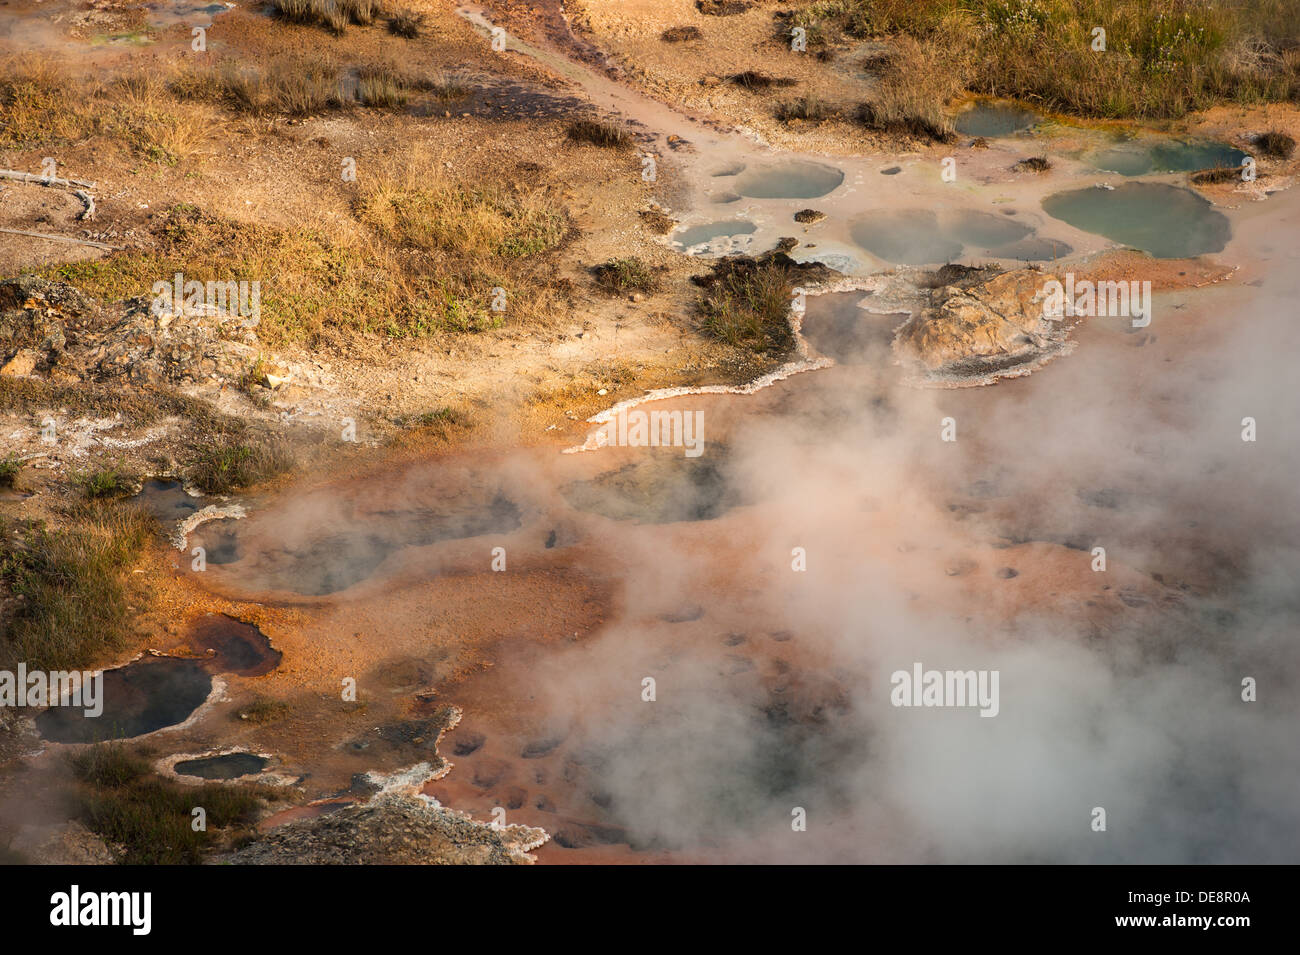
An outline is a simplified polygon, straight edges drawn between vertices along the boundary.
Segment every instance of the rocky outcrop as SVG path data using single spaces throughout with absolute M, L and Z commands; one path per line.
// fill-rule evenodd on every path
M 949 281 L 933 290 L 929 304 L 896 330 L 893 346 L 898 361 L 917 378 L 938 383 L 983 383 L 995 378 L 1020 374 L 1067 349 L 1067 328 L 1064 322 L 1043 320 L 1044 285 L 1055 276 L 1027 267 L 986 278 L 987 273 L 971 270 L 942 276 Z
M 11 368 L 5 374 L 31 374 L 33 370 L 54 363 L 67 346 L 69 337 L 93 322 L 97 311 L 92 301 L 70 285 L 28 275 L 0 282 L 0 364 Z
M 113 865 L 114 857 L 110 848 L 103 840 L 76 820 L 55 825 L 27 827 L 22 827 L 11 841 L 8 848 L 30 863 L 41 865 Z
M 186 384 L 212 379 L 230 383 L 250 382 L 273 389 L 295 381 L 317 383 L 310 371 L 269 360 L 258 343 L 256 319 L 206 306 L 155 308 L 150 298 L 135 298 L 103 307 L 71 285 L 30 276 L 0 281 L 0 376 L 48 375 L 67 380 L 125 381 L 136 384 Z
M 17 351 L 13 357 L 0 366 L 0 376 L 15 377 L 23 377 L 33 374 L 37 365 L 40 361 L 41 355 L 36 350 L 23 348 Z
M 467 815 L 441 806 L 437 801 L 419 794 L 419 786 L 432 775 L 428 763 L 391 775 L 367 774 L 372 785 L 360 787 L 377 791 L 366 802 L 347 805 L 328 814 L 275 827 L 265 837 L 221 860 L 236 864 L 528 864 L 534 860 L 527 853 L 545 843 L 549 837 L 542 829 L 513 825 L 498 828 L 475 821 Z
M 196 381 L 212 377 L 237 380 L 257 362 L 259 351 L 252 320 L 206 308 L 153 309 L 149 300 L 137 299 L 129 302 L 125 316 L 104 335 L 102 340 L 89 356 L 90 372 L 97 379 L 123 378 L 144 383 L 179 383 Z

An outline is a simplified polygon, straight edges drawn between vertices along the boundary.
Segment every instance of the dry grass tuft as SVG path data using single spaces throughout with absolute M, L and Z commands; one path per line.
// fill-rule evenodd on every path
M 405 106 L 409 98 L 409 82 L 403 74 L 388 66 L 370 66 L 360 69 L 358 79 L 357 98 L 362 105 L 370 107 L 395 108 Z
M 782 122 L 788 123 L 796 121 L 818 123 L 837 117 L 840 111 L 810 92 L 801 97 L 779 104 L 775 111 L 776 118 Z
M 1294 153 L 1296 144 L 1294 138 L 1287 134 L 1279 131 L 1268 131 L 1256 137 L 1255 144 L 1262 154 L 1270 158 L 1282 160 L 1290 159 Z
M 419 37 L 425 21 L 424 15 L 408 10 L 403 10 L 392 13 L 388 21 L 388 31 L 397 36 L 409 39 L 415 39 Z
M 666 29 L 661 34 L 661 39 L 665 42 L 673 43 L 691 41 L 700 39 L 702 35 L 698 27 L 694 26 L 679 26 Z
M 572 121 L 567 130 L 567 137 L 574 142 L 590 144 L 608 148 L 619 148 L 630 144 L 633 138 L 622 126 L 609 122 L 585 118 Z
M 1029 100 L 1055 111 L 1104 118 L 1172 118 L 1225 101 L 1247 104 L 1295 100 L 1300 94 L 1300 27 L 1293 4 L 1279 0 L 1245 0 L 1221 4 L 1168 0 L 818 0 L 793 14 L 793 21 L 809 30 L 810 48 L 815 44 L 878 38 L 896 48 L 903 70 L 924 88 L 936 85 L 936 65 L 967 92 Z M 1098 25 L 1106 29 L 1106 50 L 1094 52 L 1092 29 Z M 905 112 L 922 117 L 924 102 L 915 97 Z M 934 99 L 928 106 L 939 109 L 948 99 Z M 917 47 L 900 46 L 899 40 L 912 40 Z M 886 74 L 900 65 L 892 62 L 884 67 Z
M 1015 163 L 1013 168 L 1018 171 L 1045 172 L 1052 168 L 1052 164 L 1046 155 L 1039 155 L 1019 160 Z
M 1242 167 L 1233 167 L 1218 167 L 1198 172 L 1191 176 L 1191 181 L 1196 184 L 1201 185 L 1217 184 L 1242 180 Z
M 773 88 L 787 88 L 797 85 L 797 81 L 791 78 L 773 76 L 761 71 L 748 70 L 728 76 L 726 81 L 749 90 L 755 90 Z

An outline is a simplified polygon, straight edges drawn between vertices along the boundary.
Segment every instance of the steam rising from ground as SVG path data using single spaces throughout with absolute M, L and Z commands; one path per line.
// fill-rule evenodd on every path
M 1280 258 L 1265 286 L 1158 296 L 1155 324 L 1140 332 L 1116 320 L 1094 319 L 1078 355 L 1028 380 L 960 392 L 905 392 L 874 370 L 841 368 L 804 377 L 730 437 L 732 478 L 763 502 L 742 517 L 692 526 L 677 536 L 640 537 L 629 553 L 628 618 L 593 646 L 539 674 L 557 713 L 572 714 L 576 700 L 606 702 L 585 732 L 585 768 L 634 844 L 692 849 L 716 845 L 736 858 L 813 861 L 1295 862 L 1300 846 L 1297 627 L 1300 407 L 1288 365 L 1298 343 L 1293 317 L 1298 285 Z M 1002 712 L 982 720 L 973 709 L 897 709 L 889 704 L 889 674 L 916 662 L 938 669 L 999 669 Z M 664 625 L 640 625 L 636 614 L 695 603 L 707 608 L 688 643 L 712 649 L 727 631 L 741 631 L 749 646 L 781 627 L 795 635 L 777 668 L 733 673 L 734 657 L 684 647 Z M 964 594 L 941 574 L 921 574 L 904 557 L 917 549 L 975 554 L 980 584 Z M 1039 590 L 1001 593 L 999 542 Z M 810 569 L 799 575 L 788 568 L 792 546 L 807 547 Z M 657 700 L 642 703 L 635 691 L 643 674 L 656 676 Z M 1098 544 L 1108 551 L 1108 574 L 1092 573 L 1089 550 Z M 958 442 L 939 442 L 939 419 L 956 418 Z M 808 811 L 808 832 L 791 832 L 792 808 Z M 1258 703 L 1241 701 L 1244 677 L 1258 680 Z M 1258 442 L 1240 440 L 1246 416 L 1258 419 Z M 1106 809 L 1106 832 L 1091 831 L 1093 807 Z
M 748 396 L 680 396 L 664 406 L 705 412 L 707 444 L 699 459 L 672 448 L 607 448 L 583 456 L 524 452 L 462 472 L 446 462 L 373 483 L 381 502 L 321 495 L 240 527 L 243 571 L 276 582 L 333 550 L 331 588 L 276 585 L 300 593 L 383 592 L 400 568 L 426 575 L 484 564 L 484 541 L 509 542 L 511 568 L 566 566 L 615 581 L 614 619 L 578 640 L 495 661 L 509 684 L 501 723 L 489 707 L 467 708 L 467 722 L 489 737 L 515 719 L 560 762 L 525 770 L 557 804 L 556 822 L 687 858 L 770 861 L 1290 862 L 1300 848 L 1297 670 L 1300 408 L 1287 363 L 1299 344 L 1292 316 L 1300 285 L 1286 258 L 1273 257 L 1257 231 L 1236 240 L 1263 260 L 1265 283 L 1157 294 L 1151 326 L 1133 330 L 1125 319 L 1092 318 L 1077 330 L 1078 351 L 1034 375 L 988 387 L 929 392 L 903 386 L 876 334 L 854 362 L 796 377 Z M 999 715 L 982 719 L 976 710 L 892 707 L 890 674 L 917 664 L 936 670 L 998 670 Z M 381 537 L 382 567 L 320 532 L 341 525 Z M 501 524 L 483 524 L 497 498 L 512 502 Z M 1269 228 L 1296 228 L 1278 199 Z M 1241 441 L 1244 417 L 1257 419 L 1258 441 Z M 955 420 L 957 442 L 940 441 L 942 418 Z M 1245 677 L 1258 681 L 1258 702 L 1241 700 Z M 807 572 L 791 570 L 793 548 L 806 549 Z M 808 831 L 792 831 L 792 810 L 806 810 Z M 1095 546 L 1107 552 L 1106 572 L 1091 569 Z M 1094 808 L 1106 810 L 1106 831 L 1093 832 Z M 655 679 L 655 702 L 641 699 L 644 678 Z M 504 613 L 485 599 L 482 615 Z

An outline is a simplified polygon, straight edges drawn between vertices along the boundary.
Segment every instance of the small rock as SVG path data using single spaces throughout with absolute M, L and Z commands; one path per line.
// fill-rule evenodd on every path
M 948 563 L 945 567 L 945 574 L 949 576 L 961 576 L 975 569 L 976 562 L 968 558 L 959 558 Z
M 21 349 L 6 363 L 0 369 L 0 375 L 8 377 L 23 377 L 31 375 L 34 371 L 39 357 L 37 353 L 30 349 Z

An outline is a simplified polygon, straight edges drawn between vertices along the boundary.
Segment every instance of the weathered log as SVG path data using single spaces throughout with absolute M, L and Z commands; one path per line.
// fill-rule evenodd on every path
M 74 187 L 95 188 L 98 183 L 79 180 L 50 177 L 13 170 L 0 170 L 0 178 L 16 180 L 21 182 L 68 187 Z
M 111 251 L 116 250 L 116 247 L 106 244 L 85 239 L 21 230 L 5 228 L 0 228 L 0 233 L 14 234 L 53 241 L 84 245 Z
M 74 194 L 82 201 L 85 207 L 82 212 L 78 217 L 79 220 L 84 221 L 93 219 L 95 214 L 96 208 L 93 196 L 87 190 L 77 189 Z

